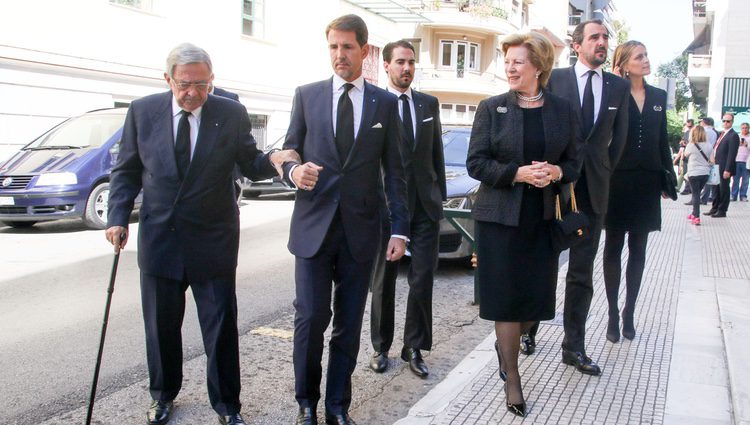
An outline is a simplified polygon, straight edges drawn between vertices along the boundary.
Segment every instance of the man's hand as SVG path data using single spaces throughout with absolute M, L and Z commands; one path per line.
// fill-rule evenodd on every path
M 294 168 L 292 172 L 292 179 L 297 187 L 302 190 L 313 190 L 318 180 L 319 174 L 323 167 L 319 166 L 312 162 L 308 162 Z
M 290 150 L 284 150 L 273 152 L 270 156 L 270 160 L 277 171 L 279 176 L 283 178 L 283 170 L 282 165 L 286 162 L 291 162 L 300 163 L 301 159 L 298 153 L 294 150 L 288 149 Z
M 723 179 L 727 180 L 730 179 L 731 175 L 729 171 L 724 171 L 723 174 Z
M 388 243 L 386 254 L 386 259 L 389 261 L 396 261 L 400 259 L 405 253 L 406 249 L 406 242 L 404 239 L 396 237 L 391 237 Z
M 114 245 L 114 252 L 118 254 L 120 250 L 124 248 L 127 242 L 129 235 L 127 227 L 117 226 L 113 226 L 106 229 L 105 236 L 108 241 Z

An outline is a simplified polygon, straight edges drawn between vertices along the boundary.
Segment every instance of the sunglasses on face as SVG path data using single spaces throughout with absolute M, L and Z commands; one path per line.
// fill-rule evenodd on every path
M 722 120 L 722 122 L 726 123 L 730 123 L 733 121 L 731 120 Z

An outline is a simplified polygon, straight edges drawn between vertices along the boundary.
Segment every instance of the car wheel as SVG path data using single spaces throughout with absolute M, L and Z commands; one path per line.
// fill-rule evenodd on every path
M 109 189 L 109 182 L 103 182 L 96 186 L 90 193 L 86 203 L 85 211 L 83 217 L 83 221 L 86 226 L 92 229 L 103 229 L 106 227 L 108 207 Z
M 3 221 L 2 223 L 8 226 L 15 228 L 27 228 L 32 226 L 38 222 L 34 221 Z

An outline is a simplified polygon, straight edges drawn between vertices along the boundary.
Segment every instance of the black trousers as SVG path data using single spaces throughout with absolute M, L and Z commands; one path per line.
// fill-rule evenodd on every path
M 333 317 L 333 328 L 329 346 L 325 407 L 328 414 L 341 414 L 348 411 L 351 401 L 351 376 L 356 366 L 363 316 L 366 304 L 369 279 L 373 262 L 357 263 L 351 255 L 341 221 L 337 213 L 320 250 L 314 257 L 308 258 L 295 257 L 296 298 L 294 304 L 296 310 L 293 357 L 295 376 L 295 397 L 300 407 L 316 408 L 321 395 L 320 390 L 324 333 Z
M 190 282 L 186 279 L 174 280 L 141 273 L 141 290 L 151 395 L 154 400 L 169 401 L 175 399 L 181 388 L 183 363 L 181 329 L 185 308 L 185 291 L 190 286 L 195 300 L 207 359 L 207 383 L 209 399 L 212 407 L 220 415 L 230 415 L 239 412 L 241 406 L 239 397 L 241 388 L 238 343 L 237 312 L 235 275 L 225 276 L 197 282 Z
M 689 182 L 691 186 L 692 190 L 692 203 L 693 207 L 692 211 L 692 215 L 696 217 L 700 216 L 701 193 L 708 179 L 708 175 L 700 175 L 691 177 L 690 176 Z
M 432 294 L 434 279 L 434 272 L 437 266 L 438 257 L 439 223 L 432 220 L 427 214 L 418 201 L 410 223 L 411 238 L 408 247 L 411 257 L 407 278 L 409 286 L 404 332 L 404 346 L 422 350 L 430 350 L 432 346 Z M 394 332 L 395 286 L 398 273 L 398 262 L 386 261 L 385 257 L 388 240 L 390 239 L 390 224 L 385 220 L 383 228 L 382 245 L 375 260 L 371 284 L 372 291 L 371 308 L 371 340 L 375 352 L 388 352 L 392 346 Z
M 711 211 L 713 211 L 726 214 L 730 201 L 730 194 L 731 190 L 730 185 L 730 179 L 724 179 L 723 176 L 724 170 L 720 170 L 720 180 L 717 193 L 714 198 L 712 205 Z

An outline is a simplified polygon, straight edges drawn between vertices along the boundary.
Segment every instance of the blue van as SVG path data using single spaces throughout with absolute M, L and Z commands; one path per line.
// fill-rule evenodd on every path
M 12 227 L 29 227 L 38 222 L 68 218 L 81 218 L 87 227 L 94 229 L 102 229 L 106 226 L 109 191 L 109 174 L 116 161 L 127 107 L 92 111 L 67 120 L 54 127 L 21 149 L 9 159 L 0 165 L 0 222 Z

